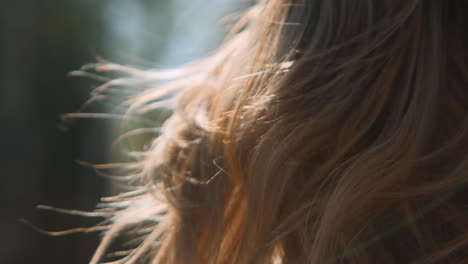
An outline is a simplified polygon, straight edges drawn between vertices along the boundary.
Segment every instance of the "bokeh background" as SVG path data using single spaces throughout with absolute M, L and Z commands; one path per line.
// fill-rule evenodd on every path
M 110 146 L 114 139 L 115 120 L 77 120 L 67 131 L 62 128 L 60 114 L 76 112 L 89 96 L 90 91 L 97 85 L 90 80 L 68 77 L 67 73 L 101 57 L 109 61 L 146 68 L 169 68 L 206 55 L 222 41 L 225 31 L 220 19 L 230 13 L 246 8 L 253 1 L 241 0 L 18 0 L 3 1 L 0 11 L 0 188 L 0 264 L 31 263 L 87 263 L 101 238 L 96 234 L 76 234 L 59 237 L 49 236 L 39 233 L 19 220 L 24 219 L 48 231 L 58 231 L 95 224 L 97 220 L 76 216 L 69 216 L 36 209 L 36 205 L 52 205 L 57 207 L 92 211 L 100 197 L 109 193 L 109 182 L 90 169 L 77 164 L 74 160 L 82 160 L 93 163 L 104 163 L 109 161 Z M 94 111 L 106 111 L 105 106 L 97 106 Z

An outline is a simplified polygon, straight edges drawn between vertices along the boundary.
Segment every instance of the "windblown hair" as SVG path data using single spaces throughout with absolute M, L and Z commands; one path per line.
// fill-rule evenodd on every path
M 128 113 L 149 119 L 168 109 L 171 114 L 160 128 L 148 127 L 159 133 L 135 165 L 139 186 L 133 191 L 105 200 L 106 207 L 100 210 L 111 223 L 91 263 L 98 263 L 115 238 L 124 233 L 131 233 L 138 244 L 120 263 L 216 264 L 275 263 L 290 264 L 363 263 L 468 263 L 468 112 L 468 1 L 462 0 L 265 0 L 252 7 L 239 20 L 223 45 L 210 56 L 173 71 L 138 71 L 111 64 L 95 64 L 96 71 L 124 70 L 133 76 L 111 81 L 105 87 L 117 86 L 128 80 L 151 84 L 155 86 L 130 99 Z

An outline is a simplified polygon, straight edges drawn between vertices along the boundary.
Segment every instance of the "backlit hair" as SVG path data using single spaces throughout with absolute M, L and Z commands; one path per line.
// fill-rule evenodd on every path
M 466 183 L 468 176 L 468 1 L 458 0 L 264 0 L 249 9 L 236 25 L 224 44 L 210 56 L 172 71 L 141 71 L 111 64 L 94 64 L 96 71 L 121 71 L 130 75 L 104 84 L 105 88 L 149 84 L 150 88 L 129 99 L 127 115 L 150 120 L 162 112 L 171 114 L 160 128 L 153 124 L 142 128 L 158 134 L 130 168 L 137 174 L 134 179 L 139 185 L 134 191 L 106 199 L 101 212 L 108 217 L 109 226 L 91 263 L 99 263 L 116 237 L 129 233 L 136 245 L 119 263 L 188 264 L 244 264 L 249 263 L 316 264 L 465 263 L 468 259 L 468 201 Z

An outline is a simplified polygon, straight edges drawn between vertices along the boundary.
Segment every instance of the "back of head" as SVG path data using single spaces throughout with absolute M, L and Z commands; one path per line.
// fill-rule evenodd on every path
M 186 66 L 177 77 L 158 89 L 151 90 L 136 98 L 130 112 L 150 115 L 166 102 L 173 112 L 141 162 L 140 177 L 143 187 L 108 204 L 114 224 L 108 231 L 92 263 L 96 263 L 114 236 L 133 226 L 144 230 L 141 243 L 126 259 L 130 264 L 145 258 L 152 263 L 212 263 L 351 263 L 463 263 L 468 257 L 468 220 L 466 186 L 468 166 L 468 34 L 468 2 L 463 0 L 270 0 L 261 2 L 248 11 L 234 28 L 234 32 L 220 49 L 207 58 Z M 178 90 L 175 99 L 163 96 Z M 156 79 L 166 77 L 153 73 Z

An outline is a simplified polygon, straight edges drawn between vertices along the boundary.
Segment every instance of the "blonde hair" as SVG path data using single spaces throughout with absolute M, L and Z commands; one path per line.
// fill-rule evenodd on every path
M 125 102 L 130 106 L 127 115 L 152 119 L 164 108 L 172 113 L 160 128 L 150 147 L 130 168 L 136 170 L 139 186 L 134 191 L 106 199 L 102 213 L 108 217 L 110 225 L 91 263 L 96 264 L 116 237 L 129 231 L 139 245 L 118 263 L 134 263 L 144 261 L 157 264 L 272 263 L 465 263 L 467 255 L 468 234 L 466 185 L 468 164 L 468 118 L 466 106 L 468 77 L 467 1 L 407 0 L 269 0 L 258 3 L 241 18 L 223 46 L 209 57 L 173 71 L 140 71 L 110 64 L 93 65 L 97 71 L 123 71 L 131 76 L 106 83 L 103 87 L 133 86 L 135 81 L 155 86 Z

